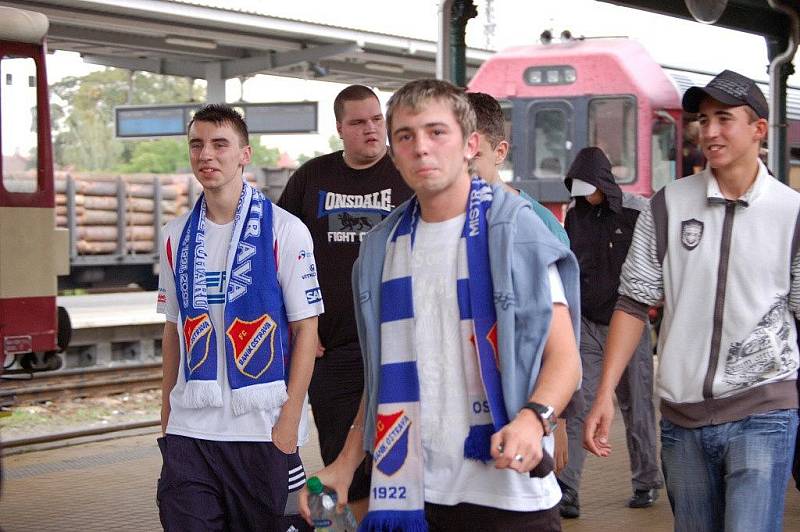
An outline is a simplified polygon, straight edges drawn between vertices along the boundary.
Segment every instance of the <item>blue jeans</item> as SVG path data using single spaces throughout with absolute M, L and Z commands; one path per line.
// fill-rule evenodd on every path
M 798 424 L 798 410 L 790 409 L 757 414 L 735 422 L 689 429 L 675 425 L 665 419 L 661 419 L 662 467 L 677 532 L 745 531 L 780 532 L 782 527 L 785 494 L 790 473 Z

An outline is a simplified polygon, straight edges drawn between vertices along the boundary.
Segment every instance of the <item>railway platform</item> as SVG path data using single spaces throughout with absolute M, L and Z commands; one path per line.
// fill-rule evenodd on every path
M 3 487 L 0 499 L 0 526 L 4 532 L 24 532 L 69 531 L 96 532 L 114 531 L 147 532 L 161 530 L 155 500 L 156 480 L 160 472 L 161 458 L 155 441 L 157 433 L 151 429 L 104 441 L 86 442 L 74 446 L 3 456 Z M 631 532 L 647 531 L 662 532 L 672 531 L 672 519 L 665 493 L 650 509 L 628 509 L 625 504 L 630 494 L 629 475 L 621 416 L 616 415 L 612 436 L 612 444 L 615 450 L 610 458 L 603 460 L 593 457 L 587 459 L 581 496 L 582 514 L 579 519 L 562 521 L 566 532 L 596 531 Z M 800 493 L 790 485 L 786 505 L 785 530 L 800 530 Z M 315 432 L 302 453 L 307 470 L 310 474 L 322 467 Z

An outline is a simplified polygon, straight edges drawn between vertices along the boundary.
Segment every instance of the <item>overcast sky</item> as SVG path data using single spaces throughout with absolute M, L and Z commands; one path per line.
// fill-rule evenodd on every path
M 757 79 L 766 80 L 767 55 L 765 43 L 762 37 L 589 0 L 493 0 L 492 4 L 495 29 L 490 48 L 499 49 L 517 45 L 535 43 L 543 29 L 552 29 L 556 35 L 567 28 L 576 36 L 627 36 L 640 41 L 656 60 L 663 65 L 713 72 L 729 68 Z M 224 4 L 272 15 L 430 40 L 437 39 L 437 0 L 380 0 L 367 3 L 362 0 L 305 0 L 301 2 L 287 2 L 283 0 L 226 0 Z M 271 136 L 266 139 L 269 145 L 279 147 L 293 155 L 328 150 L 328 137 L 336 131 L 330 111 L 333 97 L 342 87 L 331 83 L 260 76 L 246 82 L 243 96 L 246 101 L 282 101 L 315 100 L 320 102 L 319 135 Z M 90 67 L 82 65 L 79 58 L 71 54 L 57 54 L 48 61 L 51 82 L 65 75 L 80 75 L 89 71 Z M 467 45 L 473 47 L 486 48 L 487 0 L 476 0 L 479 15 L 467 25 Z M 228 100 L 237 100 L 241 94 L 238 80 L 230 80 L 227 86 Z M 13 153 L 14 148 L 6 142 L 6 136 L 3 143 L 3 153 Z M 794 74 L 789 84 L 800 85 L 800 75 Z M 15 139 L 25 153 L 24 140 Z M 380 95 L 384 102 L 389 95 Z

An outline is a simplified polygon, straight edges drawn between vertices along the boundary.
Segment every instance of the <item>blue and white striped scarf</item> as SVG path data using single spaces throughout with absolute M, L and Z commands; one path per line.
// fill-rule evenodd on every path
M 237 205 L 232 236 L 228 249 L 226 264 L 226 277 L 228 281 L 224 311 L 225 356 L 228 381 L 232 390 L 231 401 L 234 416 L 256 410 L 270 410 L 280 406 L 287 400 L 285 377 L 289 362 L 288 325 L 281 289 L 278 282 L 273 240 L 272 206 L 262 193 L 245 183 Z M 185 404 L 192 408 L 223 407 L 222 393 L 217 370 L 217 335 L 210 317 L 206 281 L 206 206 L 205 195 L 200 195 L 182 233 L 178 246 L 175 276 L 184 343 Z
M 414 316 L 411 269 L 413 247 L 419 216 L 419 205 L 415 197 L 408 205 L 389 238 L 384 262 L 381 290 L 381 368 L 369 512 L 358 530 L 373 531 L 427 531 L 424 513 L 424 469 L 420 429 L 420 392 L 414 336 Z M 496 339 L 497 327 L 489 258 L 487 213 L 492 203 L 492 188 L 481 179 L 471 181 L 464 226 L 458 246 L 457 259 L 457 293 L 468 396 L 471 404 L 487 405 L 489 409 L 471 409 L 470 431 L 464 443 L 464 458 L 490 461 L 490 439 L 492 434 L 508 423 L 502 392 Z

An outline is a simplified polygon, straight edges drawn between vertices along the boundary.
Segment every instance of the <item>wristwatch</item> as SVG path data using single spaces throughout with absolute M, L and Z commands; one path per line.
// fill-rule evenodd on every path
M 557 426 L 557 417 L 554 408 L 549 405 L 545 405 L 534 402 L 528 402 L 523 407 L 523 409 L 528 409 L 534 412 L 541 421 L 545 435 L 551 435 Z

